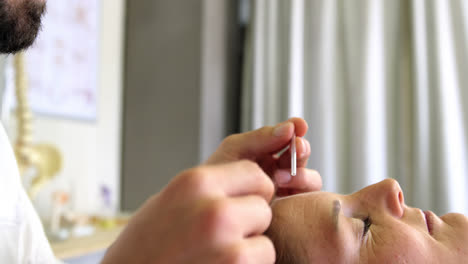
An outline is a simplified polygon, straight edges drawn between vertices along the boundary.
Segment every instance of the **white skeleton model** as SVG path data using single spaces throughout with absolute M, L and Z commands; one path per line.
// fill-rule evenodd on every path
M 14 56 L 15 79 L 15 88 L 17 107 L 16 111 L 17 125 L 17 136 L 14 148 L 16 157 L 21 175 L 24 176 L 25 171 L 29 169 L 33 169 L 34 173 L 32 180 L 27 188 L 30 198 L 33 199 L 44 185 L 49 181 L 60 171 L 62 164 L 62 159 L 60 153 L 56 147 L 50 144 L 38 143 L 34 144 L 32 141 L 32 134 L 33 130 L 32 123 L 32 113 L 30 109 L 27 95 L 28 89 L 28 85 L 27 76 L 25 68 L 25 58 L 24 53 L 20 52 Z

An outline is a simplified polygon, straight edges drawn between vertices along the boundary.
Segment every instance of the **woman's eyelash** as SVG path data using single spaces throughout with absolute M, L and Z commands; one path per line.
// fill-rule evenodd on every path
M 364 224 L 363 231 L 363 237 L 366 236 L 367 232 L 368 232 L 370 227 L 372 223 L 370 218 L 368 217 L 366 217 L 366 218 L 362 220 Z

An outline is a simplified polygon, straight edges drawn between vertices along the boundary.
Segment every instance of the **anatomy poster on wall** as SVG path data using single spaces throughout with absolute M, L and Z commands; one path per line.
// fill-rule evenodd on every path
M 91 121 L 96 120 L 97 104 L 97 84 L 99 23 L 99 0 L 48 0 L 46 13 L 43 20 L 43 27 L 34 46 L 26 52 L 27 70 L 30 84 L 29 97 L 32 110 L 37 113 Z

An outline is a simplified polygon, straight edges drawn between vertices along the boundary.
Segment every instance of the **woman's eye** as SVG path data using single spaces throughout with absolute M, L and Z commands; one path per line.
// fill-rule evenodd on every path
M 364 224 L 363 231 L 363 237 L 365 237 L 367 233 L 368 232 L 371 225 L 371 219 L 368 217 L 366 217 L 366 218 L 362 220 Z

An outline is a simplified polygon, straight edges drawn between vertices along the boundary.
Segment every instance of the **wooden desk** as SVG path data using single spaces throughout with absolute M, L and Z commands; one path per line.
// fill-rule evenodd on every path
M 119 226 L 115 228 L 108 230 L 103 230 L 97 229 L 94 234 L 90 236 L 80 237 L 75 237 L 68 239 L 64 241 L 51 243 L 52 249 L 56 257 L 60 259 L 64 259 L 73 258 L 89 254 L 95 252 L 104 250 L 108 248 L 115 240 L 124 228 L 126 226 Z

